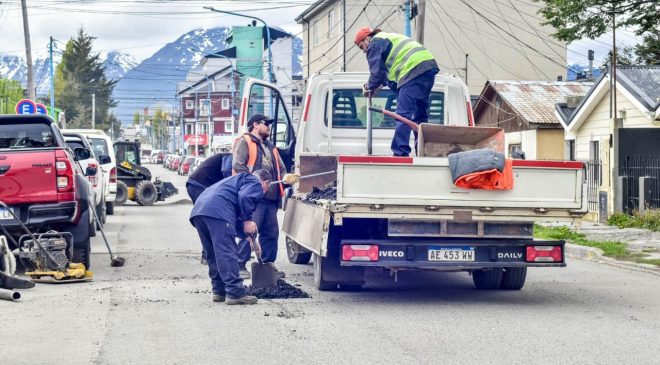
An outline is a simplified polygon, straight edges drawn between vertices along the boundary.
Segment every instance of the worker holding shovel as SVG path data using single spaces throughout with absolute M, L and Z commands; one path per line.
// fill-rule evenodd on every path
M 370 98 L 384 85 L 397 92 L 396 113 L 418 124 L 428 121 L 429 97 L 439 68 L 432 54 L 419 43 L 403 35 L 383 32 L 379 29 L 372 29 L 367 27 L 359 29 L 354 40 L 356 44 L 367 56 L 370 72 L 369 80 L 364 86 L 364 95 Z M 409 156 L 411 149 L 409 144 L 411 128 L 398 120 L 391 146 L 394 156 Z M 415 133 L 415 145 L 417 142 L 417 133 Z
M 208 266 L 212 285 L 214 302 L 224 302 L 229 305 L 240 304 L 254 304 L 258 301 L 256 297 L 247 295 L 242 279 L 239 275 L 239 265 L 236 241 L 237 229 L 250 236 L 254 235 L 257 231 L 257 225 L 251 218 L 264 194 L 270 188 L 271 174 L 265 170 L 258 170 L 251 174 L 240 173 L 216 183 L 204 190 L 199 196 L 191 213 L 190 220 L 197 230 L 207 256 Z

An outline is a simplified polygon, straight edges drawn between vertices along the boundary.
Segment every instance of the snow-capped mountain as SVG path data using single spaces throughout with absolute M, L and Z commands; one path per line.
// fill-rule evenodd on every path
M 106 68 L 106 78 L 115 80 L 119 79 L 125 75 L 127 71 L 136 66 L 138 62 L 130 55 L 113 51 L 106 55 L 103 63 Z M 12 55 L 4 55 L 0 54 L 0 77 L 19 81 L 25 85 L 27 81 L 27 68 L 25 60 L 23 57 Z M 34 66 L 33 71 L 38 96 L 44 96 L 48 94 L 50 90 L 50 65 L 47 53 L 39 55 L 33 55 Z M 61 54 L 57 51 L 52 58 L 56 68 L 61 60 Z
M 105 68 L 105 75 L 107 79 L 114 80 L 118 80 L 122 78 L 128 71 L 136 67 L 140 62 L 129 54 L 122 53 L 115 51 L 111 51 L 105 56 L 105 60 L 103 64 Z

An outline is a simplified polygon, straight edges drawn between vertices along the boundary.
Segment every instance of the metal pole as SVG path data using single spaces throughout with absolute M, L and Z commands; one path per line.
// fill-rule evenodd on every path
M 372 105 L 372 98 L 370 94 L 368 98 L 367 117 L 367 151 L 368 155 L 372 155 L 372 113 L 370 109 L 371 109 Z
M 202 8 L 216 12 L 223 13 L 256 20 L 261 22 L 265 25 L 267 39 L 268 59 L 268 67 L 269 79 L 268 77 L 269 82 L 273 83 L 274 79 L 272 69 L 272 54 L 270 45 L 271 43 L 271 39 L 270 34 L 269 27 L 265 21 L 260 18 L 239 13 L 222 10 L 218 10 L 212 7 L 204 7 Z
M 411 8 L 410 1 L 406 0 L 404 5 L 405 11 L 404 18 L 405 16 L 404 23 L 404 35 L 408 37 L 411 37 Z
M 211 136 L 212 138 L 211 132 L 212 114 L 211 91 L 211 84 L 208 75 L 206 75 L 207 83 L 207 115 L 208 113 L 207 122 L 207 150 L 205 154 L 206 157 L 210 156 L 211 146 Z
M 469 54 L 465 54 L 465 84 L 468 85 L 469 85 L 468 80 L 468 60 Z
M 51 35 L 49 45 L 49 51 L 50 73 L 50 101 L 51 117 L 55 120 L 55 98 L 54 77 L 54 73 L 53 50 L 53 39 Z
M 29 30 L 28 17 L 27 9 L 26 0 L 21 0 L 23 22 L 25 45 L 26 49 L 27 73 L 27 84 L 28 98 L 32 100 L 36 100 L 36 95 L 34 83 L 33 68 L 31 50 L 30 34 Z
M 194 136 L 195 136 L 195 156 L 199 156 L 198 141 L 197 142 L 198 128 L 199 115 L 198 110 L 199 109 L 198 102 L 198 94 L 196 90 L 195 93 L 195 109 L 194 107 L 195 113 Z
M 92 115 L 91 119 L 92 129 L 95 129 L 95 94 L 92 94 Z

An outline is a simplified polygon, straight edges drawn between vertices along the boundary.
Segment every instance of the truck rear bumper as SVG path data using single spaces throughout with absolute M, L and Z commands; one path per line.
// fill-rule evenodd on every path
M 426 240 L 412 239 L 404 241 L 388 239 L 374 241 L 342 240 L 340 250 L 340 265 L 345 266 L 352 266 L 449 270 L 476 270 L 486 268 L 517 267 L 562 267 L 566 266 L 564 255 L 564 241 L 533 240 L 529 239 L 517 240 L 500 240 L 446 239 Z
M 50 204 L 43 204 L 21 205 L 11 206 L 14 212 L 29 229 L 36 229 L 42 226 L 56 224 L 60 224 L 73 223 L 77 216 L 78 205 L 76 201 L 63 202 Z M 14 219 L 0 221 L 1 224 L 10 231 L 20 230 L 20 224 Z

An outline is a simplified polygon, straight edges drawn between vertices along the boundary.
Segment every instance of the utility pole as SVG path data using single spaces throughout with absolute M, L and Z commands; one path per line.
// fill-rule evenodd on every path
M 91 119 L 92 129 L 95 129 L 95 95 L 93 92 L 92 97 L 92 117 Z
M 465 84 L 468 85 L 468 62 L 469 54 L 465 54 L 465 65 L 464 69 L 465 73 Z
M 419 0 L 417 5 L 416 26 L 416 41 L 422 45 L 424 41 L 424 34 L 425 12 L 425 6 L 426 0 Z
M 34 85 L 33 68 L 31 52 L 30 34 L 29 30 L 27 9 L 26 0 L 21 0 L 24 33 L 26 52 L 26 57 L 28 73 L 27 76 L 27 82 L 28 98 L 32 100 L 36 100 L 36 95 Z
M 611 141 L 610 164 L 610 186 L 614 196 L 608 198 L 608 205 L 612 202 L 611 207 L 611 211 L 616 212 L 622 210 L 621 204 L 622 198 L 618 191 L 619 189 L 618 175 L 619 161 L 619 146 L 618 129 L 623 127 L 623 120 L 617 117 L 617 97 L 616 93 L 617 89 L 617 76 L 616 72 L 617 64 L 616 37 L 616 8 L 613 6 L 612 15 L 612 38 L 613 42 L 612 47 L 611 93 L 612 97 L 611 114 L 611 136 L 610 134 Z M 601 217 L 600 222 L 607 222 L 607 217 Z M 643 204 L 640 201 L 640 206 Z M 609 208 L 607 214 L 609 214 Z
M 55 120 L 55 98 L 54 77 L 54 73 L 53 50 L 53 38 L 51 35 L 49 45 L 49 51 L 50 73 L 50 101 L 51 117 Z

